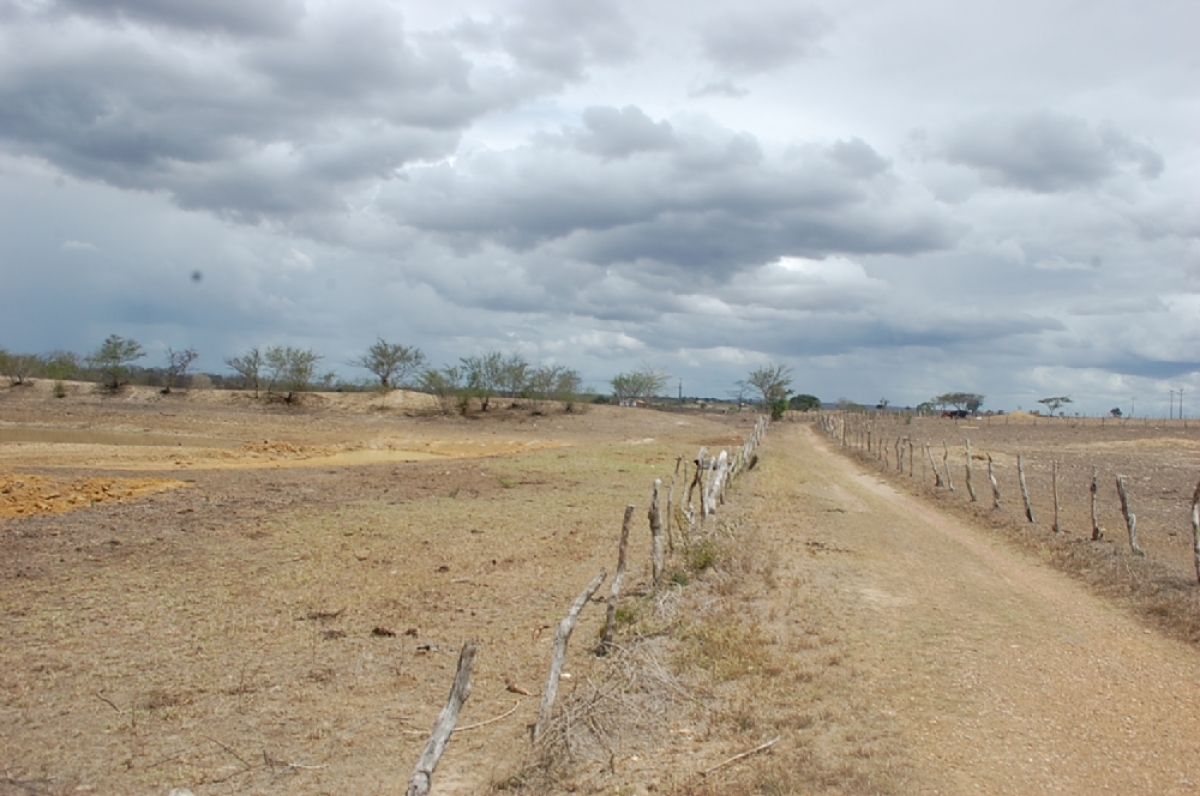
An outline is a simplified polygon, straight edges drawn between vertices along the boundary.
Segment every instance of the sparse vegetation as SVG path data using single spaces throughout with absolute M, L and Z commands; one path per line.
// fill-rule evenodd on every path
M 403 385 L 425 365 L 425 355 L 417 348 L 388 342 L 381 337 L 361 356 L 350 364 L 369 370 L 378 379 L 380 388 L 385 392 Z
M 616 375 L 611 381 L 614 398 L 621 404 L 628 404 L 641 401 L 646 402 L 661 394 L 665 389 L 670 375 L 665 371 L 647 366 L 643 366 L 638 369 Z
M 773 419 L 780 419 L 788 407 L 788 399 L 792 377 L 792 371 L 789 366 L 782 364 L 775 364 L 758 368 L 750 373 L 747 380 L 752 387 L 759 392 L 763 408 L 770 412 Z
M 102 385 L 113 393 L 129 382 L 129 367 L 131 363 L 145 356 L 145 352 L 140 344 L 135 340 L 112 334 L 88 358 L 89 365 L 100 373 Z
M 1067 404 L 1073 403 L 1072 399 L 1068 396 L 1053 396 L 1037 400 L 1047 408 L 1052 416 L 1056 412 L 1063 406 Z
M 165 385 L 163 389 L 163 394 L 169 394 L 176 385 L 184 381 L 193 362 L 200 356 L 194 348 L 189 348 L 182 350 L 167 348 L 167 366 L 165 372 Z
M 277 388 L 286 392 L 285 401 L 290 404 L 296 401 L 298 393 L 311 390 L 317 378 L 316 368 L 322 357 L 312 350 L 277 345 L 267 347 L 263 353 L 263 364 L 268 377 L 267 392 L 272 393 Z
M 792 397 L 789 401 L 789 407 L 794 410 L 801 411 L 810 411 L 819 410 L 822 406 L 820 399 L 815 396 L 807 394 L 800 394 Z

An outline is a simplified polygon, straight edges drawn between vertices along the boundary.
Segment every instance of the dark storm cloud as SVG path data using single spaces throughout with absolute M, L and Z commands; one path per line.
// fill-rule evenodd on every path
M 51 6 L 57 12 L 91 17 L 111 21 L 148 23 L 183 29 L 206 31 L 218 30 L 241 35 L 277 35 L 287 33 L 304 15 L 303 0 L 138 0 L 59 0 Z
M 385 4 L 323 7 L 297 17 L 293 4 L 249 4 L 255 11 L 238 12 L 232 4 L 79 3 L 39 13 L 11 11 L 0 37 L 0 143 L 11 152 L 41 157 L 69 174 L 126 188 L 167 192 L 181 206 L 252 221 L 337 209 L 362 180 L 390 180 L 397 168 L 414 161 L 436 160 L 455 152 L 462 131 L 487 114 L 554 89 L 556 83 L 527 70 L 493 66 L 478 71 L 449 34 L 408 34 L 399 13 Z M 616 7 L 603 4 L 564 6 L 547 16 L 542 6 L 532 6 L 512 24 L 515 38 L 531 48 L 538 36 L 522 27 L 531 25 L 550 38 L 570 40 L 572 69 L 622 53 Z M 275 33 L 272 37 L 220 38 L 160 33 L 145 25 L 169 24 L 177 27 L 222 25 L 230 30 Z M 96 23 L 95 16 L 120 20 L 120 24 Z M 585 26 L 572 38 L 570 24 Z
M 992 182 L 1041 193 L 1048 193 L 1086 187 L 1101 182 L 1125 167 L 1133 167 L 1142 179 L 1155 179 L 1165 168 L 1162 155 L 1108 124 L 1093 126 L 1083 119 L 1054 112 L 1042 111 L 1012 118 L 982 117 L 962 126 L 947 138 L 943 154 L 948 161 L 980 170 Z
M 713 18 L 702 25 L 700 31 L 703 53 L 720 68 L 733 73 L 748 75 L 772 71 L 816 53 L 818 41 L 833 28 L 828 17 L 816 10 L 790 9 L 768 12 L 752 9 Z
M 647 261 L 718 275 L 792 255 L 819 257 L 831 252 L 919 252 L 946 246 L 956 233 L 935 205 L 906 193 L 883 159 L 862 141 L 840 142 L 829 147 L 813 145 L 776 157 L 767 156 L 752 137 L 726 130 L 682 131 L 651 122 L 641 111 L 592 108 L 584 120 L 606 120 L 584 133 L 569 129 L 560 136 L 540 136 L 526 146 L 506 152 L 481 152 L 430 168 L 410 169 L 408 181 L 390 185 L 379 204 L 400 223 L 433 234 L 458 251 L 467 251 L 491 242 L 519 252 L 550 246 L 562 256 L 601 265 Z M 572 145 L 580 142 L 622 158 L 598 159 Z

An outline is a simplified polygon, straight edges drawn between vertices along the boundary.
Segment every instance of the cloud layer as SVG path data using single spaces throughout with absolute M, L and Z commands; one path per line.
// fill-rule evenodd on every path
M 87 349 L 113 330 L 144 338 L 151 347 L 197 345 L 210 369 L 243 346 L 276 341 L 316 346 L 336 365 L 380 335 L 423 347 L 437 360 L 497 347 L 580 368 L 596 387 L 624 368 L 647 362 L 670 369 L 701 394 L 720 395 L 749 368 L 772 360 L 792 364 L 804 392 L 911 404 L 949 388 L 985 392 L 1000 409 L 1086 386 L 1074 406 L 1099 411 L 1123 395 L 1198 389 L 1200 234 L 1193 190 L 1199 175 L 1188 38 L 1200 13 L 1180 6 L 1125 11 L 1105 5 L 1076 27 L 1064 3 L 1018 3 L 988 12 L 913 1 L 883 8 L 863 2 L 783 8 L 770 3 L 639 6 L 614 0 L 402 7 L 381 0 L 229 2 L 225 0 L 0 0 L 0 274 L 16 308 L 0 319 L 0 345 L 23 350 Z

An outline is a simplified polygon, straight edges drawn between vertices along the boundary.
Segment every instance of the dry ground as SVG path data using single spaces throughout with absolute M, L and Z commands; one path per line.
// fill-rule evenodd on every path
M 11 441 L 0 445 L 0 479 L 37 487 L 23 514 L 0 520 L 0 741 L 6 769 L 0 793 L 60 793 L 83 788 L 105 793 L 164 793 L 174 785 L 199 793 L 372 793 L 401 790 L 448 689 L 458 647 L 468 638 L 480 639 L 473 696 L 461 720 L 466 725 L 519 708 L 509 719 L 464 735 L 438 773 L 439 791 L 476 792 L 520 769 L 537 700 L 505 690 L 510 682 L 536 694 L 548 662 L 552 628 L 585 582 L 611 561 L 625 504 L 646 501 L 653 477 L 669 476 L 676 457 L 705 443 L 736 443 L 754 418 L 718 423 L 706 419 L 599 407 L 580 413 L 503 410 L 467 419 L 408 414 L 402 396 L 308 396 L 302 407 L 263 406 L 226 394 L 161 396 L 145 389 L 108 398 L 81 386 L 64 400 L 21 388 L 0 394 L 0 432 L 18 440 L 58 432 L 66 442 Z M 50 496 L 80 492 L 89 479 L 113 476 L 174 487 L 139 497 L 117 486 L 70 505 Z M 633 585 L 645 575 L 648 544 L 640 532 L 633 542 Z M 577 632 L 581 648 L 595 639 L 597 616 L 589 611 Z
M 60 401 L 13 390 L 0 395 L 0 435 L 70 431 L 70 441 L 0 443 L 0 473 L 34 484 L 47 506 L 0 522 L 0 740 L 5 766 L 0 793 L 162 793 L 184 786 L 198 793 L 380 793 L 401 790 L 447 691 L 461 641 L 478 637 L 474 692 L 459 724 L 470 725 L 517 710 L 500 721 L 456 734 L 435 778 L 435 792 L 806 793 L 1192 793 L 1200 751 L 1191 722 L 1200 712 L 1200 661 L 1194 647 L 1162 637 L 1113 604 L 1013 547 L 997 530 L 902 493 L 884 476 L 840 457 L 806 423 L 777 423 L 717 519 L 672 562 L 672 589 L 645 595 L 648 549 L 642 510 L 631 554 L 634 597 L 625 604 L 620 654 L 602 661 L 588 655 L 603 611 L 585 610 L 569 659 L 564 718 L 543 755 L 531 753 L 527 732 L 538 705 L 506 687 L 540 691 L 554 625 L 590 576 L 613 561 L 622 508 L 630 501 L 645 507 L 652 478 L 669 478 L 676 455 L 735 443 L 750 429 L 751 417 L 711 418 L 597 407 L 578 415 L 507 410 L 472 420 L 407 415 L 406 398 L 324 396 L 300 408 L 225 405 L 209 396 L 133 394 L 113 400 L 82 390 Z M 46 496 L 91 477 L 179 481 L 145 496 L 111 493 L 64 511 Z M 712 771 L 731 756 L 776 738 L 770 750 Z M 157 444 L 131 447 L 125 433 Z

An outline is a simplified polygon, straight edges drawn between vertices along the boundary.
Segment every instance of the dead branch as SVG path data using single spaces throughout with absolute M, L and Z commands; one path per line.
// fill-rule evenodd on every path
M 768 749 L 781 740 L 781 736 L 778 736 L 773 739 L 762 744 L 754 748 L 736 755 L 702 772 L 702 776 L 708 776 L 717 771 L 741 760 L 745 759 Z

